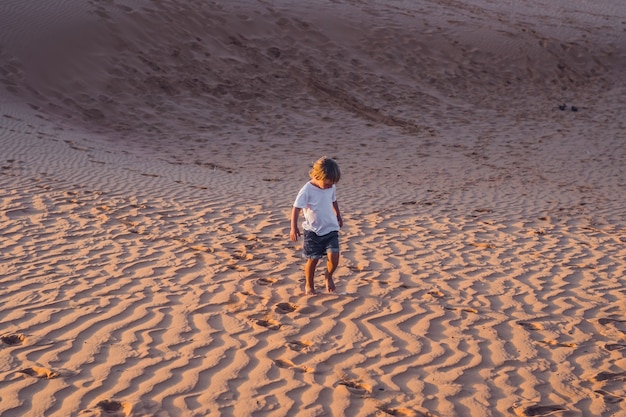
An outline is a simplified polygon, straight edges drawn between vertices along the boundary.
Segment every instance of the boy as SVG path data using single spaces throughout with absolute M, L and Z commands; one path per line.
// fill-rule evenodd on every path
M 332 276 L 338 265 L 339 259 L 339 243 L 338 232 L 343 224 L 338 204 L 336 198 L 336 189 L 335 184 L 340 180 L 340 171 L 338 165 L 332 158 L 323 157 L 315 162 L 309 174 L 310 180 L 300 189 L 292 208 L 290 239 L 295 242 L 301 234 L 298 225 L 298 220 L 301 210 L 304 215 L 303 227 L 304 231 L 304 239 L 303 248 L 304 256 L 307 260 L 305 266 L 305 295 L 315 295 L 314 276 L 318 261 L 327 254 L 327 270 L 324 274 L 327 292 L 335 292 L 335 285 Z

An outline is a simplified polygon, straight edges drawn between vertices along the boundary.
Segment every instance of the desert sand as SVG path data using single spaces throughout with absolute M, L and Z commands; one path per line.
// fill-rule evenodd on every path
M 620 0 L 569 1 L 401 0 L 215 0 L 3 0 L 0 6 L 0 416 L 626 416 L 626 4 Z M 308 179 L 309 166 L 323 154 L 335 158 L 343 172 L 337 191 L 345 224 L 341 233 L 342 257 L 335 278 L 337 293 L 323 293 L 323 268 L 316 282 L 323 294 L 304 297 L 301 243 L 289 241 L 289 213 L 297 191 Z

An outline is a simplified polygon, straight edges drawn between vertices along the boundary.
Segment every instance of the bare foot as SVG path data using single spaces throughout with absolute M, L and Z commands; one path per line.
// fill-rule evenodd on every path
M 317 292 L 312 288 L 305 288 L 305 295 L 317 295 Z
M 325 277 L 327 291 L 331 293 L 334 292 L 335 292 L 336 287 L 335 286 L 332 276 L 327 273 L 326 272 Z

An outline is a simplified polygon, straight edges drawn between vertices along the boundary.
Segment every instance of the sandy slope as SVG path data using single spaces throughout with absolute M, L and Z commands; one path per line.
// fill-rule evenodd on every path
M 626 416 L 625 185 L 626 148 L 624 83 L 626 7 L 609 0 L 589 2 L 387 1 L 217 1 L 58 1 L 6 0 L 0 4 L 0 224 L 3 261 L 0 265 L 0 414 L 30 416 L 104 415 L 165 416 L 249 415 Z M 336 158 L 344 172 L 338 190 L 346 225 L 342 233 L 343 259 L 337 274 L 338 294 L 303 297 L 299 245 L 288 242 L 289 209 L 312 161 L 325 153 Z

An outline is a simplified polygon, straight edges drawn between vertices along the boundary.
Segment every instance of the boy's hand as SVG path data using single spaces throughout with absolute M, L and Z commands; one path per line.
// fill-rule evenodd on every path
M 296 242 L 298 238 L 301 234 L 298 227 L 298 220 L 301 210 L 302 209 L 294 206 L 292 209 L 291 218 L 291 222 L 290 239 L 295 242 Z

